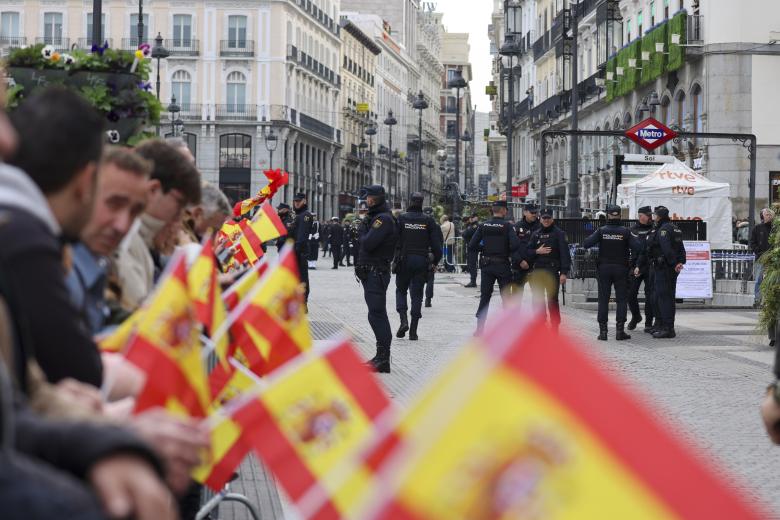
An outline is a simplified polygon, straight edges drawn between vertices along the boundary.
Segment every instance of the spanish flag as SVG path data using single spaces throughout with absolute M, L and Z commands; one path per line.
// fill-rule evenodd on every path
M 312 339 L 306 314 L 303 291 L 300 281 L 296 259 L 293 248 L 285 247 L 281 250 L 278 263 L 267 272 L 254 288 L 229 315 L 228 320 L 234 343 L 244 354 L 252 371 L 259 376 L 267 374 L 301 353 L 311 348 Z
M 251 225 L 256 234 L 262 242 L 267 242 L 278 238 L 287 234 L 287 229 L 270 203 L 266 201 L 262 205 L 253 219 Z
M 263 257 L 260 261 L 256 263 L 224 292 L 223 297 L 225 304 L 229 310 L 233 310 L 244 297 L 251 291 L 267 270 L 269 265 L 267 257 Z
M 517 518 L 564 519 L 691 519 L 756 519 L 764 517 L 745 503 L 690 447 L 676 439 L 659 420 L 607 372 L 566 338 L 553 335 L 538 315 L 514 307 L 506 309 L 490 331 L 466 348 L 437 381 L 424 393 L 395 430 L 398 441 L 382 463 L 372 494 L 365 495 L 367 508 L 354 517 L 388 520 L 501 519 Z
M 213 337 L 213 333 L 223 325 L 226 319 L 227 315 L 218 278 L 218 273 L 212 240 L 208 237 L 204 242 L 200 253 L 187 274 L 188 289 L 198 319 L 208 332 L 209 337 Z M 227 364 L 228 335 L 223 335 L 215 342 L 215 352 L 222 363 Z
M 140 321 L 144 311 L 143 307 L 136 310 L 117 327 L 109 333 L 97 339 L 98 346 L 101 351 L 106 352 L 120 353 L 127 347 Z
M 344 479 L 328 478 L 343 462 L 355 459 L 375 433 L 377 419 L 387 412 L 392 413 L 391 403 L 376 377 L 366 369 L 363 362 L 349 341 L 338 341 L 308 352 L 281 368 L 267 379 L 267 386 L 258 393 L 261 408 L 251 429 L 253 433 L 250 437 L 254 450 L 274 473 L 278 482 L 282 486 L 293 503 L 300 508 L 304 502 L 323 496 L 320 518 L 337 518 L 366 491 L 370 481 L 370 470 L 344 474 Z
M 194 305 L 189 295 L 187 283 L 186 260 L 182 253 L 172 259 L 168 272 L 158 285 L 157 290 L 148 304 L 125 351 L 126 358 L 146 374 L 145 386 L 136 402 L 136 413 L 158 405 L 173 411 L 196 417 L 203 417 L 211 401 L 200 342 L 199 326 Z

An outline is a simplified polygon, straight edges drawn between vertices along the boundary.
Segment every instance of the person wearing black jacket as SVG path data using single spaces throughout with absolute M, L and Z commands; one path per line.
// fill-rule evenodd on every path
M 397 258 L 399 262 L 396 273 L 396 309 L 399 314 L 401 322 L 396 334 L 397 338 L 403 338 L 408 329 L 410 340 L 417 340 L 418 323 L 422 316 L 421 312 L 424 286 L 431 267 L 437 265 L 442 256 L 442 242 L 440 238 L 440 228 L 432 217 L 422 213 L 423 195 L 420 193 L 413 193 L 410 198 L 410 205 L 407 211 L 398 217 L 399 238 Z M 407 317 L 407 290 L 411 296 L 411 325 L 409 325 Z
M 775 215 L 774 211 L 768 208 L 764 208 L 760 213 L 761 223 L 755 226 L 751 233 L 749 245 L 755 256 L 754 271 L 754 281 L 755 279 L 754 291 L 755 301 L 757 305 L 761 300 L 760 289 L 763 278 L 763 264 L 758 260 L 770 247 L 769 241 L 772 229 L 773 222 Z
M 394 256 L 398 235 L 398 231 L 395 221 L 385 200 L 385 189 L 380 185 L 373 185 L 363 189 L 361 196 L 365 196 L 368 206 L 368 216 L 361 221 L 359 236 L 359 250 L 355 268 L 355 272 L 363 287 L 365 300 L 368 308 L 368 320 L 376 339 L 377 353 L 367 364 L 372 370 L 382 373 L 390 373 L 390 353 L 392 334 L 386 308 L 386 292 L 391 278 L 390 265 Z
M 286 229 L 287 233 L 279 237 L 276 241 L 277 250 L 281 250 L 287 240 L 291 239 L 290 230 L 293 224 L 293 219 L 290 213 L 291 208 L 288 204 L 284 203 L 277 204 L 277 213 L 279 217 Z
M 480 289 L 480 300 L 477 312 L 477 327 L 476 334 L 480 334 L 484 326 L 489 305 L 497 281 L 503 300 L 507 295 L 506 291 L 511 281 L 511 262 L 519 252 L 520 242 L 512 227 L 511 223 L 506 220 L 508 209 L 506 201 L 495 201 L 491 208 L 493 217 L 479 225 L 469 244 L 469 249 L 473 251 L 481 251 L 480 266 L 481 270 Z
M 654 320 L 653 289 L 654 282 L 652 278 L 652 271 L 647 264 L 639 265 L 639 257 L 645 249 L 648 237 L 653 229 L 652 210 L 650 206 L 639 207 L 638 214 L 639 221 L 629 229 L 633 236 L 640 242 L 641 248 L 639 253 L 632 255 L 629 275 L 630 285 L 628 297 L 628 305 L 632 316 L 627 326 L 628 330 L 634 330 L 642 320 L 638 297 L 640 285 L 644 284 L 645 306 L 645 331 L 652 329 Z
M 522 298 L 524 287 L 527 281 L 528 275 L 531 271 L 531 263 L 526 251 L 532 234 L 541 226 L 538 216 L 538 207 L 534 204 L 530 203 L 525 206 L 522 219 L 515 224 L 514 229 L 521 243 L 520 252 L 517 260 L 513 262 L 512 277 L 512 294 L 515 294 Z
M 339 266 L 345 266 L 342 262 L 342 254 L 345 232 L 345 230 L 340 223 L 338 217 L 333 217 L 331 224 L 328 227 L 328 243 L 333 259 L 333 265 L 332 269 L 338 269 Z
M 477 267 L 479 252 L 468 248 L 467 251 L 467 264 L 470 277 L 470 282 L 464 286 L 466 287 L 477 287 L 476 283 L 477 273 Z M 479 225 L 479 220 L 478 215 L 474 214 L 469 216 L 467 225 L 463 232 L 463 243 L 468 246 Z
M 656 222 L 656 231 L 651 234 L 646 245 L 648 259 L 652 264 L 654 270 L 655 288 L 655 297 L 660 323 L 654 329 L 653 338 L 660 339 L 672 338 L 676 337 L 675 325 L 676 305 L 676 286 L 677 278 L 686 263 L 686 254 L 681 231 L 669 220 L 669 210 L 663 206 L 655 207 Z
M 552 211 L 546 208 L 541 211 L 541 227 L 532 234 L 526 250 L 527 258 L 531 260 L 533 269 L 529 279 L 536 304 L 546 298 L 546 305 L 549 312 L 549 320 L 553 330 L 556 334 L 561 321 L 559 303 L 558 299 L 560 286 L 566 283 L 571 264 L 569 246 L 564 232 L 555 226 Z
M 598 320 L 600 331 L 597 340 L 607 341 L 608 325 L 608 311 L 611 292 L 614 285 L 617 305 L 616 320 L 616 340 L 620 341 L 630 339 L 630 335 L 626 334 L 624 328 L 627 317 L 627 287 L 630 261 L 632 252 L 636 255 L 641 247 L 640 243 L 627 228 L 619 224 L 621 209 L 616 205 L 608 205 L 606 209 L 607 223 L 585 239 L 583 246 L 588 249 L 599 245 L 598 274 Z
M 308 299 L 310 292 L 308 269 L 310 238 L 314 217 L 308 210 L 306 195 L 300 192 L 295 194 L 293 201 L 295 216 L 292 224 L 289 229 L 288 237 L 294 241 L 294 247 L 300 275 L 301 282 L 305 284 L 305 302 L 308 303 Z
M 434 294 L 435 275 L 438 268 L 438 263 L 433 265 L 432 265 L 425 282 L 425 307 L 428 308 L 432 307 L 432 301 Z M 423 207 L 423 213 L 427 216 L 433 218 L 434 213 L 432 207 Z M 441 227 L 439 227 L 438 236 L 438 240 L 443 244 L 443 234 L 441 231 Z

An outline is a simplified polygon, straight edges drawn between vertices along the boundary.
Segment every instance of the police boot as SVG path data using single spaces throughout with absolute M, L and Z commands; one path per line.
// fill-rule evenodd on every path
M 427 308 L 428 308 L 432 307 L 431 300 L 430 298 L 426 298 L 424 306 Z
M 608 325 L 605 323 L 600 323 L 599 326 L 600 332 L 597 338 L 598 340 L 603 341 L 607 341 L 608 337 Z
M 676 335 L 672 327 L 666 325 L 662 325 L 655 330 L 657 331 L 653 333 L 652 337 L 656 339 L 670 339 L 675 337 Z
M 645 322 L 644 333 L 653 334 L 656 330 L 653 320 L 650 320 Z
M 417 330 L 418 326 L 419 318 L 412 318 L 410 327 L 409 332 L 409 340 L 416 341 L 418 340 Z
M 637 324 L 641 322 L 642 321 L 642 317 L 632 316 L 632 318 L 629 322 L 627 326 L 628 331 L 629 330 L 635 330 Z
M 399 313 L 400 319 L 401 322 L 396 334 L 396 337 L 403 338 L 408 330 L 409 330 L 409 326 L 407 317 L 406 313 Z
M 616 340 L 619 341 L 631 339 L 631 336 L 624 332 L 624 322 L 621 322 L 616 324 Z M 630 329 L 630 324 L 629 327 Z
M 390 373 L 390 347 L 377 346 L 377 353 L 374 358 L 373 358 L 366 363 L 369 369 L 379 373 Z

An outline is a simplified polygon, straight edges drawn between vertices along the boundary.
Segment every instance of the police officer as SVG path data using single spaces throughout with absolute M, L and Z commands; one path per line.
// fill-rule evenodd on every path
M 408 329 L 410 340 L 418 340 L 417 330 L 419 321 L 422 316 L 421 311 L 424 285 L 427 279 L 431 264 L 437 265 L 442 256 L 442 245 L 440 227 L 435 222 L 433 218 L 422 213 L 423 195 L 419 193 L 413 193 L 410 198 L 410 207 L 398 219 L 399 239 L 397 259 L 398 263 L 396 274 L 396 309 L 399 314 L 401 322 L 396 334 L 397 338 L 403 338 Z M 407 318 L 407 290 L 411 295 L 411 325 L 409 325 Z
M 277 207 L 277 213 L 281 221 L 287 230 L 286 234 L 279 237 L 276 242 L 276 246 L 278 250 L 282 250 L 281 249 L 290 236 L 290 229 L 293 223 L 293 219 L 290 214 L 291 209 L 289 205 L 285 203 L 280 203 Z
M 425 307 L 428 308 L 432 307 L 432 301 L 434 294 L 435 275 L 438 268 L 438 262 L 431 265 L 426 281 L 425 290 Z M 432 207 L 425 207 L 422 212 L 427 216 L 433 218 L 434 213 Z M 437 234 L 441 243 L 443 243 L 443 234 L 439 225 L 439 230 Z
M 477 312 L 477 335 L 482 331 L 495 283 L 497 282 L 503 299 L 506 295 L 505 290 L 511 282 L 512 277 L 510 256 L 517 256 L 520 246 L 520 242 L 512 227 L 511 223 L 506 220 L 508 210 L 506 201 L 495 201 L 492 206 L 492 218 L 482 223 L 474 234 L 469 244 L 469 249 L 476 252 L 481 250 L 480 267 L 481 271 L 480 288 L 480 300 Z
M 655 281 L 655 294 L 659 323 L 652 336 L 657 339 L 674 338 L 676 334 L 674 327 L 676 308 L 675 299 L 677 278 L 686 263 L 686 254 L 683 242 L 682 233 L 669 219 L 669 210 L 663 206 L 657 206 L 655 212 L 657 231 L 649 237 L 647 245 L 649 259 L 653 265 Z
M 527 254 L 527 249 L 531 236 L 541 225 L 538 218 L 538 206 L 532 203 L 524 205 L 523 214 L 523 218 L 515 224 L 514 229 L 521 243 L 517 261 L 513 262 L 512 293 L 518 295 L 522 298 L 524 287 L 531 269 L 531 262 Z
M 560 286 L 566 283 L 571 264 L 571 259 L 568 243 L 564 232 L 555 225 L 551 209 L 545 208 L 540 212 L 541 218 L 541 227 L 533 232 L 529 241 L 525 257 L 530 259 L 533 267 L 529 280 L 534 298 L 534 302 L 538 303 L 546 297 L 546 305 L 549 312 L 549 318 L 553 331 L 557 332 L 560 322 L 560 312 L 558 298 Z
M 645 332 L 649 331 L 653 326 L 654 315 L 652 270 L 647 263 L 640 265 L 639 258 L 645 250 L 648 237 L 653 229 L 652 210 L 650 206 L 639 207 L 638 214 L 638 222 L 630 228 L 631 233 L 641 244 L 640 254 L 632 256 L 631 270 L 629 274 L 630 285 L 628 299 L 628 305 L 632 316 L 627 326 L 628 330 L 634 330 L 642 320 L 638 299 L 640 285 L 644 284 L 645 306 Z
M 312 215 L 308 210 L 306 195 L 300 192 L 295 194 L 293 200 L 293 204 L 295 215 L 292 225 L 290 227 L 288 236 L 295 241 L 294 246 L 299 269 L 301 282 L 305 284 L 305 301 L 307 305 L 310 290 L 308 270 L 309 245 L 312 226 L 314 219 Z
M 328 235 L 327 242 L 330 247 L 333 259 L 333 265 L 332 269 L 338 269 L 339 266 L 345 266 L 342 262 L 342 253 L 345 234 L 345 229 L 341 225 L 338 218 L 334 216 L 328 228 Z
M 616 318 L 616 340 L 620 341 L 630 339 L 630 335 L 626 334 L 624 328 L 627 317 L 627 289 L 629 269 L 632 250 L 635 255 L 640 251 L 641 244 L 626 227 L 619 225 L 621 213 L 620 207 L 616 205 L 608 205 L 606 209 L 607 219 L 607 224 L 586 238 L 583 244 L 585 248 L 599 247 L 598 274 L 598 320 L 600 331 L 597 340 L 607 341 L 608 327 L 608 309 L 611 292 L 614 285 L 617 305 Z
M 470 282 L 464 286 L 466 287 L 476 287 L 478 251 L 471 250 L 470 248 L 467 248 L 467 264 L 470 277 Z M 467 247 L 478 227 L 478 215 L 474 214 L 468 217 L 467 224 L 463 232 L 463 242 Z
M 393 258 L 398 237 L 398 231 L 385 199 L 385 189 L 379 185 L 373 185 L 363 189 L 367 201 L 368 209 L 367 217 L 362 220 L 359 235 L 359 250 L 355 270 L 356 275 L 361 282 L 364 290 L 364 295 L 368 308 L 368 320 L 376 338 L 377 354 L 367 363 L 375 372 L 390 373 L 390 351 L 392 334 L 386 308 L 386 293 L 390 280 L 390 265 Z

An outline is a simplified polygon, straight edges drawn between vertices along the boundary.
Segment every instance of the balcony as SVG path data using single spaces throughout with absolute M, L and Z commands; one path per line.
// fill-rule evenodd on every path
M 54 47 L 56 51 L 61 52 L 67 52 L 70 48 L 70 39 L 63 37 L 37 37 L 36 40 L 36 44 L 50 45 Z
M 138 49 L 139 45 L 139 40 L 136 36 L 132 38 L 123 38 L 121 41 L 121 47 L 123 50 L 134 51 Z M 147 36 L 146 38 L 140 40 L 140 44 L 144 43 L 154 46 L 154 42 L 149 40 Z
M 199 121 L 204 120 L 203 109 L 203 105 L 195 103 L 179 103 L 181 110 L 178 115 L 182 120 Z
M 223 57 L 237 57 L 239 58 L 254 57 L 254 41 L 238 39 L 234 39 L 230 40 L 220 40 L 220 55 Z
M 287 59 L 290 61 L 297 62 L 298 60 L 298 54 L 297 47 L 293 45 L 288 44 L 287 49 Z
M 27 41 L 26 37 L 20 36 L 0 36 L 0 46 L 4 47 L 13 48 L 18 48 L 26 45 Z
M 168 39 L 164 40 L 164 47 L 169 51 L 171 56 L 199 56 L 199 40 L 195 39 L 189 39 L 175 38 L 173 39 Z
M 215 119 L 218 121 L 257 121 L 257 109 L 256 105 L 236 104 L 220 104 L 215 106 Z
M 79 48 L 89 50 L 92 48 L 92 37 L 87 37 L 85 38 L 79 38 L 77 44 Z M 108 43 L 109 48 L 113 47 L 113 38 L 104 38 L 103 41 Z
M 305 114 L 301 113 L 299 114 L 300 122 L 300 127 L 306 130 L 308 130 L 329 140 L 334 140 L 334 130 L 331 126 Z

